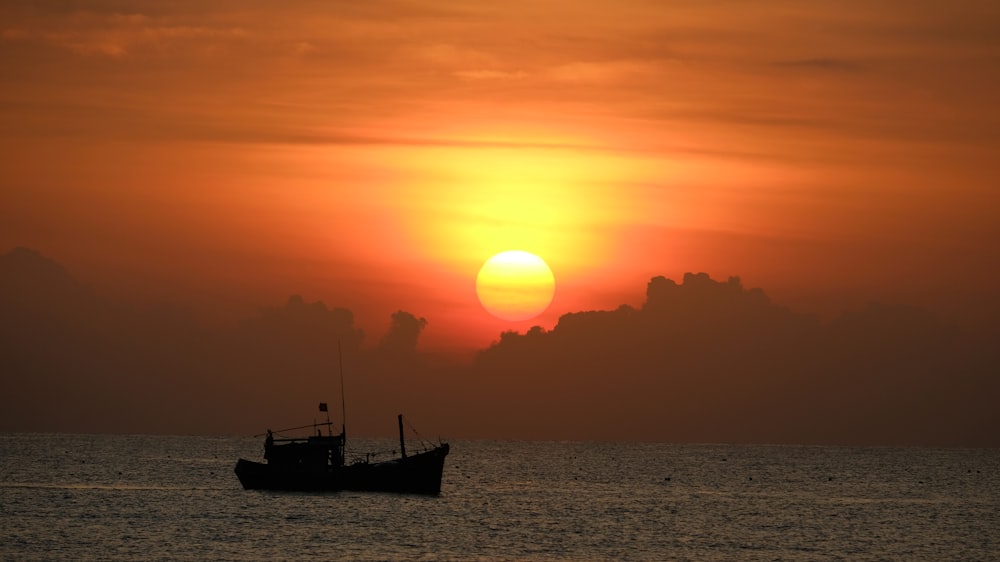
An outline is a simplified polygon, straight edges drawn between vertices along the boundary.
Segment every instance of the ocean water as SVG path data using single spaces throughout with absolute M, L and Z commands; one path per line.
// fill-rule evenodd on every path
M 438 498 L 358 493 L 300 494 L 243 491 L 232 471 L 237 457 L 260 459 L 263 446 L 257 438 L 10 434 L 0 436 L 0 560 L 15 560 L 727 560 L 1000 560 L 1000 450 L 979 450 L 549 442 L 457 441 L 446 462 L 442 494 Z M 392 448 L 392 442 L 352 442 L 354 452 Z

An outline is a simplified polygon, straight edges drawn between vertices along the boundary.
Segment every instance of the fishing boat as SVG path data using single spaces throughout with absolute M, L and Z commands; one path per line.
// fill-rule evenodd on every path
M 245 490 L 263 490 L 317 492 L 340 491 L 389 492 L 411 494 L 436 495 L 440 493 L 444 461 L 450 449 L 447 443 L 428 446 L 413 454 L 407 454 L 403 428 L 403 415 L 398 416 L 399 436 L 399 458 L 374 463 L 370 454 L 345 464 L 346 431 L 342 426 L 340 434 L 333 434 L 333 425 L 328 419 L 323 423 L 266 433 L 263 463 L 240 458 L 234 470 Z M 313 428 L 313 434 L 303 437 L 276 437 L 275 433 L 306 429 Z M 321 402 L 319 411 L 327 411 L 326 404 Z

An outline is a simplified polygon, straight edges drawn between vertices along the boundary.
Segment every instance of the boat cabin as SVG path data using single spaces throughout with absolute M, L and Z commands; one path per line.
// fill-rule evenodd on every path
M 265 445 L 264 457 L 270 465 L 283 466 L 293 466 L 317 468 L 338 468 L 344 466 L 344 445 L 345 437 L 343 433 L 339 435 L 323 435 L 318 429 L 316 435 L 300 438 L 274 438 L 272 431 L 268 430 Z

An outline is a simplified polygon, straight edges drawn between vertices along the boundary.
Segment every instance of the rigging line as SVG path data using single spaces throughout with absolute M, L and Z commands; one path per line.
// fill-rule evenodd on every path
M 409 421 L 408 418 L 404 418 L 404 422 L 407 426 L 417 438 L 422 448 L 428 448 L 428 443 L 425 439 L 416 429 Z
M 278 435 L 284 432 L 316 427 L 317 426 L 330 425 L 330 422 L 321 422 L 295 427 L 287 428 L 276 430 L 271 430 L 271 433 Z M 266 432 L 254 435 L 255 438 L 260 437 L 266 435 Z

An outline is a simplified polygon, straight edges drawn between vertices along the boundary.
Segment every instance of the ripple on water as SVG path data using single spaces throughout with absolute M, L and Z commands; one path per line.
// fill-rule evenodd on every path
M 775 559 L 989 559 L 1000 549 L 994 529 L 1000 528 L 999 451 L 651 444 L 454 442 L 440 498 L 357 493 L 287 494 L 242 491 L 231 470 L 236 458 L 260 456 L 258 440 L 187 437 L 8 435 L 0 439 L 0 505 L 4 523 L 0 532 L 0 558 L 21 560 L 74 559 L 126 560 L 156 558 L 177 560 L 326 558 L 333 559 L 577 560 L 612 559 L 770 560 Z

